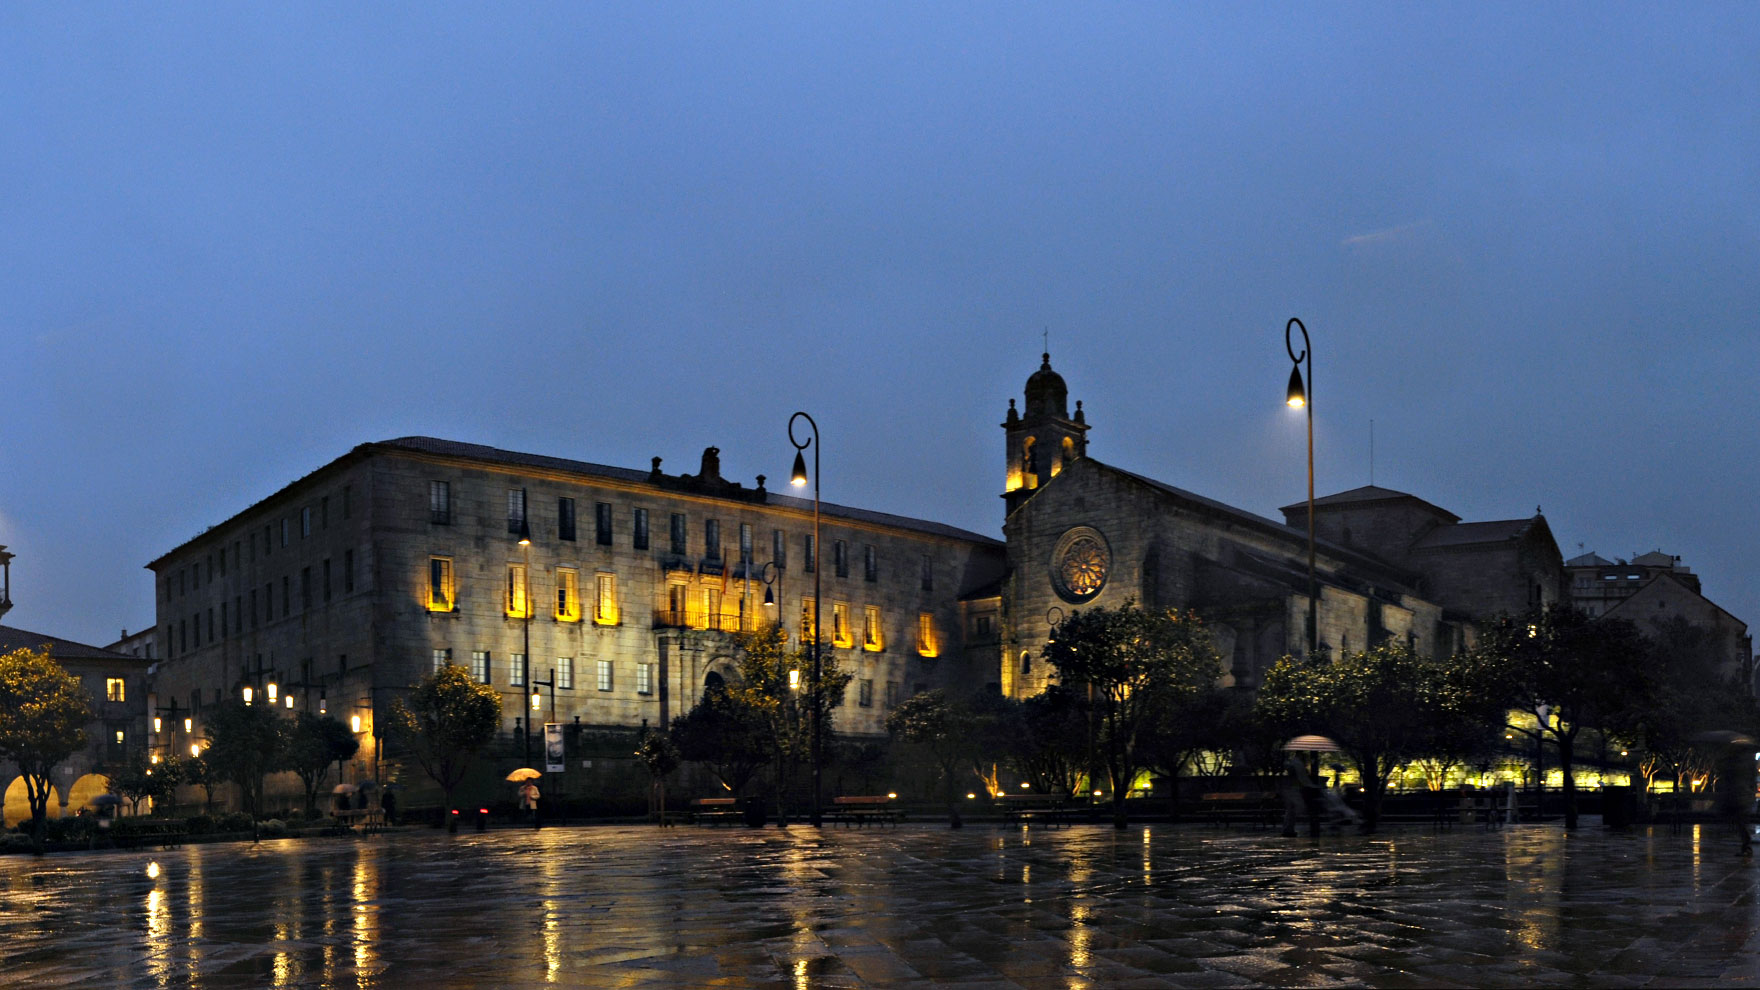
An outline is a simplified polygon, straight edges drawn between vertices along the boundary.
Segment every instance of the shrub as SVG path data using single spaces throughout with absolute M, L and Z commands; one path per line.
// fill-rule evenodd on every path
M 232 812 L 222 816 L 218 821 L 216 830 L 222 832 L 248 832 L 252 830 L 252 817 L 246 812 Z
M 199 835 L 211 833 L 215 830 L 216 821 L 210 816 L 204 814 L 190 817 L 185 821 L 185 830 L 192 835 Z
M 280 819 L 267 819 L 259 823 L 259 835 L 266 837 L 278 837 L 285 836 L 288 832 L 287 823 Z

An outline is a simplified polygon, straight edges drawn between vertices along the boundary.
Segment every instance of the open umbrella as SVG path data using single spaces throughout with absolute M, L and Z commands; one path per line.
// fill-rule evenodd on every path
M 531 768 L 519 768 L 508 774 L 505 779 L 511 782 L 518 782 L 536 779 L 542 775 L 541 772 Z
M 1753 736 L 1732 730 L 1712 730 L 1699 733 L 1691 737 L 1691 742 L 1716 745 L 1753 747 L 1757 744 Z
M 353 784 L 341 783 L 332 788 L 332 794 L 350 794 L 354 793 L 359 789 L 357 785 Z
M 357 785 L 359 790 L 364 791 L 369 791 L 378 789 L 380 785 L 376 781 L 366 780 L 361 782 Z
M 1281 748 L 1285 751 L 1294 752 L 1335 752 L 1340 751 L 1340 746 L 1332 739 L 1318 735 L 1301 735 L 1292 739 Z
M 103 793 L 93 797 L 88 804 L 94 807 L 118 806 L 124 803 L 124 799 L 112 793 Z

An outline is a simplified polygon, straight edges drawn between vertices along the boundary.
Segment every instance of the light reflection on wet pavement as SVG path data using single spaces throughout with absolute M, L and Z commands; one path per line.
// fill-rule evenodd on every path
M 576 828 L 449 836 L 421 831 L 383 837 L 198 845 L 174 850 L 0 858 L 0 983 L 150 987 L 768 986 L 1204 987 L 1249 985 L 1490 986 L 1748 985 L 1760 983 L 1755 867 L 1734 857 L 1734 841 L 1723 831 L 1564 834 L 1555 827 L 1308 841 L 1153 825 L 1124 832 L 1082 826 L 1052 831 L 972 827 L 958 833 L 925 825 L 888 830 Z

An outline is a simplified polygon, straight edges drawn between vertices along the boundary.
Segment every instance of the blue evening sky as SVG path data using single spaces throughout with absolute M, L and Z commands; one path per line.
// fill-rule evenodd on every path
M 147 561 L 360 442 L 419 433 L 630 466 L 694 472 L 702 447 L 719 444 L 728 477 L 787 474 L 789 413 L 809 409 L 825 431 L 825 498 L 1000 533 L 1003 411 L 1038 363 L 1042 329 L 1074 398 L 1086 400 L 1093 456 L 1267 515 L 1303 495 L 1302 421 L 1284 407 L 1283 321 L 1299 314 L 1315 335 L 1319 485 L 1323 494 L 1369 481 L 1369 421 L 1375 421 L 1375 479 L 1479 520 L 1546 514 L 1566 555 L 1668 550 L 1703 574 L 1706 593 L 1748 621 L 1760 621 L 1754 505 L 1760 492 L 1760 7 L 1752 4 L 534 4 L 7 4 L 0 15 L 0 539 L 17 553 L 11 624 L 101 644 L 153 620 Z

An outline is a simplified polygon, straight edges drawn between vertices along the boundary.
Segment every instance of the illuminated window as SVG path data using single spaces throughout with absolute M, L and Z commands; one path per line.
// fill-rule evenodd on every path
M 573 689 L 573 657 L 557 657 L 556 662 L 555 674 L 556 684 L 557 689 Z
M 477 682 L 487 684 L 490 680 L 490 655 L 488 651 L 473 651 L 471 662 L 471 678 Z
M 507 489 L 507 531 L 511 534 L 517 534 L 526 520 L 526 494 L 524 489 Z
M 923 612 L 919 614 L 917 630 L 918 650 L 919 654 L 926 657 L 934 657 L 938 655 L 938 640 L 932 613 Z
M 616 625 L 619 619 L 619 612 L 617 600 L 616 575 L 602 572 L 596 575 L 596 600 L 594 612 L 594 623 L 601 625 Z
M 516 653 L 511 656 L 509 684 L 513 686 L 522 686 L 526 685 L 527 659 L 525 654 Z
M 430 557 L 430 591 L 429 610 L 439 612 L 452 611 L 456 602 L 453 561 L 449 557 Z
M 682 582 L 668 582 L 668 600 L 666 620 L 670 625 L 685 625 L 687 618 L 688 586 Z
M 815 634 L 816 610 L 816 600 L 809 597 L 802 597 L 800 635 L 803 642 L 811 643 Z
M 832 646 L 846 648 L 853 645 L 852 632 L 850 626 L 850 618 L 848 603 L 834 602 L 833 613 Z
M 836 576 L 842 578 L 848 577 L 849 564 L 847 543 L 843 540 L 835 540 L 834 545 L 834 567 Z
M 432 667 L 433 671 L 438 672 L 452 662 L 452 652 L 450 648 L 432 649 Z
M 862 679 L 858 681 L 858 705 L 861 707 L 871 707 L 873 703 L 873 681 L 870 679 Z
M 707 588 L 702 590 L 702 611 L 698 625 L 702 628 L 711 629 L 718 629 L 722 628 L 721 605 L 721 591 L 717 588 Z
M 653 693 L 653 664 L 641 663 L 636 666 L 636 692 L 641 695 L 648 695 Z
M 526 568 L 524 564 L 508 564 L 507 571 L 505 607 L 506 614 L 512 617 L 525 617 L 529 615 L 529 593 Z
M 577 621 L 581 618 L 578 584 L 578 572 L 573 568 L 564 567 L 557 570 L 556 608 L 555 616 L 558 620 L 572 622 Z
M 125 682 L 123 678 L 105 678 L 106 700 L 110 702 L 125 702 Z
M 613 691 L 613 675 L 612 662 L 608 660 L 596 660 L 597 690 L 604 692 Z
M 634 508 L 634 517 L 632 543 L 635 550 L 645 550 L 649 548 L 649 523 L 648 510 L 644 508 Z
M 879 607 L 870 605 L 864 607 L 864 630 L 863 649 L 872 652 L 883 650 L 884 645 L 881 612 Z
M 877 555 L 876 546 L 867 543 L 864 547 L 864 580 L 868 582 L 877 582 Z
M 559 540 L 572 542 L 576 540 L 576 530 L 575 499 L 568 497 L 559 497 L 558 502 L 558 536 Z

